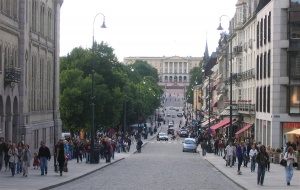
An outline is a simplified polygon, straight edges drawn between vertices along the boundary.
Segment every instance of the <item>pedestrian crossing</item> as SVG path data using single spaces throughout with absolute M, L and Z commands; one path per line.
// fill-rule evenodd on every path
M 154 144 L 182 144 L 182 141 L 178 141 L 174 140 L 176 141 L 152 141 L 149 143 Z

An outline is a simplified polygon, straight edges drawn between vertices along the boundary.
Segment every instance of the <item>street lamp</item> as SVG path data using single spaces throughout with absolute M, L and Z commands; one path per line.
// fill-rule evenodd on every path
M 229 134 L 229 141 L 231 142 L 232 138 L 231 140 L 232 130 L 232 77 L 233 79 L 232 74 L 232 40 L 230 40 L 229 51 L 230 49 L 230 117 Z M 227 17 L 229 20 L 230 23 L 230 18 L 226 15 L 222 15 L 220 18 L 219 28 L 218 26 L 217 30 L 223 30 L 223 29 L 221 25 L 221 21 L 222 17 Z M 227 56 L 227 53 L 226 54 Z
M 95 164 L 94 147 L 94 121 L 95 115 L 94 110 L 95 104 L 94 87 L 94 77 L 95 69 L 94 71 L 95 54 L 95 50 L 94 33 L 94 27 L 96 18 L 98 15 L 102 15 L 103 17 L 103 22 L 101 28 L 106 28 L 105 22 L 105 18 L 104 14 L 100 13 L 99 13 L 94 17 L 93 28 L 93 36 L 92 53 L 92 87 L 92 97 L 91 95 L 92 103 L 92 119 L 91 136 L 91 145 L 90 162 L 91 164 Z

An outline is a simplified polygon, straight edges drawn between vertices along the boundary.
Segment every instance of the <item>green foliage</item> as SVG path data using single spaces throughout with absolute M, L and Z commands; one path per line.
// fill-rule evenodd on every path
M 202 84 L 202 66 L 203 62 L 202 60 L 199 64 L 199 67 L 195 67 L 190 70 L 190 75 L 191 79 L 188 87 L 187 88 L 186 92 L 187 102 L 191 104 L 193 104 L 194 95 L 193 90 L 192 90 L 195 85 L 199 85 Z
M 102 43 L 99 44 L 95 43 L 93 49 L 74 48 L 66 57 L 61 57 L 60 64 L 60 109 L 64 130 L 68 130 L 78 132 L 81 128 L 89 132 L 92 124 L 92 102 L 94 102 L 95 119 L 94 117 L 95 126 L 100 126 L 104 130 L 113 127 L 117 129 L 119 125 L 123 123 L 126 101 L 126 123 L 129 125 L 137 122 L 138 115 L 146 118 L 153 113 L 155 109 L 161 104 L 159 98 L 162 94 L 162 89 L 157 85 L 158 79 L 157 70 L 145 62 L 139 60 L 133 65 L 135 69 L 133 72 L 130 67 L 119 63 L 113 52 L 114 50 L 106 44 Z M 94 63 L 94 97 L 91 97 L 92 91 L 92 63 Z M 95 130 L 99 128 L 95 127 Z

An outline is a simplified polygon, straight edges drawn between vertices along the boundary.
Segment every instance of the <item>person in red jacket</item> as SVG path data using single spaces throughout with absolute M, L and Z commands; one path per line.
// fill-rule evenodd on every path
M 89 141 L 87 139 L 87 141 L 85 145 L 86 159 L 86 163 L 89 163 L 90 162 L 90 158 L 91 146 Z

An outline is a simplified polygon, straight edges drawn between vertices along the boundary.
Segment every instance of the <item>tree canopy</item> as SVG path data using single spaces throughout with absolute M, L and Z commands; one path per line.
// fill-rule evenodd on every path
M 92 49 L 84 49 L 80 47 L 75 48 L 66 56 L 60 58 L 60 112 L 64 130 L 68 130 L 75 133 L 82 129 L 89 132 L 92 121 L 91 117 L 92 113 L 92 98 L 94 98 L 95 121 L 95 131 L 99 128 L 107 129 L 112 127 L 119 131 L 124 122 L 125 104 L 126 101 L 126 126 L 137 122 L 138 118 L 146 118 L 153 113 L 156 108 L 160 105 L 160 98 L 162 94 L 162 89 L 157 85 L 158 79 L 157 70 L 146 62 L 142 61 L 136 61 L 132 66 L 135 68 L 132 72 L 131 66 L 127 66 L 119 62 L 114 53 L 113 48 L 103 42 L 99 44 L 95 42 L 94 47 L 94 53 Z M 94 97 L 92 96 L 92 63 L 94 63 Z

